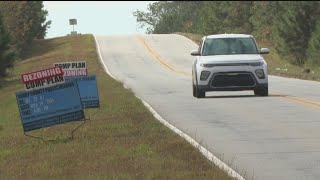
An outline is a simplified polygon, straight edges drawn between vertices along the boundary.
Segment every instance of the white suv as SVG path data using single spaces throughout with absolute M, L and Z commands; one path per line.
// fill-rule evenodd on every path
M 199 98 L 204 98 L 206 91 L 231 91 L 250 90 L 254 90 L 255 95 L 268 96 L 268 87 L 267 64 L 261 55 L 269 53 L 269 48 L 262 48 L 259 52 L 254 36 L 242 34 L 219 34 L 217 35 L 212 35 L 203 37 L 199 45 L 199 49 L 191 52 L 191 55 L 196 57 L 193 63 L 192 70 L 192 76 L 193 96 Z

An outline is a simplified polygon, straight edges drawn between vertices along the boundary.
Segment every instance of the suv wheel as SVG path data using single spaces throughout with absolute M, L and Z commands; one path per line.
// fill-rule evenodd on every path
M 197 92 L 196 93 L 196 97 L 199 98 L 205 98 L 205 91 L 201 90 L 200 90 L 197 88 L 196 87 Z
M 257 89 L 254 90 L 254 94 L 260 96 L 268 96 L 268 87 L 269 86 Z
M 193 83 L 192 88 L 193 86 L 193 96 L 196 97 L 197 97 L 196 87 Z

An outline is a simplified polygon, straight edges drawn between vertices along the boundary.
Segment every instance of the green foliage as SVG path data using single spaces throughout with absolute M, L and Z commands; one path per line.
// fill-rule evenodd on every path
M 220 7 L 228 6 L 230 2 L 224 1 L 226 2 L 220 2 L 216 1 L 218 2 L 205 2 L 203 7 L 201 9 L 200 16 L 199 18 L 200 22 L 198 22 L 199 27 L 199 33 L 202 34 L 213 34 L 224 33 L 224 26 L 222 26 L 224 20 L 227 15 L 228 11 L 226 8 L 220 9 Z
M 304 64 L 307 59 L 306 53 L 311 34 L 315 27 L 315 23 L 317 19 L 316 16 L 320 9 L 319 2 L 315 2 L 299 1 L 292 2 L 288 1 L 289 2 L 279 2 L 280 9 L 281 13 L 274 19 L 274 24 L 272 27 L 273 32 L 271 34 L 273 37 L 272 41 L 275 47 L 281 56 L 285 58 L 295 64 Z
M 313 64 L 320 65 L 320 20 L 318 20 L 316 26 L 315 30 L 312 34 L 310 39 L 308 48 L 307 52 L 308 58 L 311 64 Z
M 145 12 L 137 10 L 138 11 L 133 12 L 133 14 L 136 18 L 138 20 L 136 21 L 140 23 L 140 28 L 142 28 L 146 26 L 150 26 L 147 29 L 147 33 L 153 33 L 153 32 L 155 28 L 159 23 L 160 19 L 161 19 L 163 14 L 167 13 L 169 6 L 167 6 L 168 3 L 163 1 L 159 1 L 148 5 L 148 12 Z
M 274 24 L 273 22 L 275 17 L 280 13 L 281 13 L 279 5 L 280 4 L 276 1 L 254 1 L 251 10 L 251 14 L 252 14 L 249 20 L 252 24 L 253 30 L 252 34 L 258 39 L 263 40 L 269 41 L 271 40 L 271 36 L 272 28 Z
M 13 62 L 15 58 L 21 57 L 24 51 L 31 43 L 35 39 L 42 39 L 45 37 L 47 29 L 50 27 L 51 21 L 46 21 L 47 11 L 43 9 L 43 1 L 0 1 L 0 13 L 2 16 L 0 27 L 0 76 L 4 76 L 7 72 L 8 68 L 13 67 Z
M 42 39 L 45 37 L 47 29 L 51 23 L 51 21 L 46 22 L 46 17 L 49 13 L 45 10 L 43 10 L 43 1 L 0 1 L 0 11 L 4 17 L 4 21 L 6 28 L 9 33 L 17 51 L 20 52 L 25 47 L 29 45 L 34 38 Z
M 40 39 L 44 39 L 45 36 L 47 32 L 46 32 L 49 27 L 50 27 L 51 21 L 47 21 L 46 23 L 46 16 L 48 15 L 48 11 L 43 9 L 43 2 L 41 1 L 28 1 L 28 6 L 29 6 L 31 11 L 29 12 L 30 14 L 31 19 L 32 23 L 31 27 L 30 35 L 28 39 L 29 43 L 33 38 Z
M 201 23 L 199 23 L 200 27 L 201 27 L 199 33 L 204 34 L 210 34 L 231 33 L 251 33 L 252 29 L 252 25 L 248 20 L 251 15 L 250 8 L 252 6 L 252 2 L 244 1 L 237 1 L 233 2 L 229 1 L 206 1 L 204 5 L 201 10 L 199 20 L 200 18 Z
M 201 9 L 203 2 L 193 1 L 160 1 L 148 5 L 148 12 L 143 12 L 138 10 L 132 13 L 136 18 L 138 23 L 139 23 L 141 28 L 148 26 L 147 33 L 168 33 L 175 32 L 179 31 L 192 32 L 195 26 L 195 22 L 197 21 L 198 14 Z
M 165 32 L 170 33 L 174 32 L 180 28 L 182 24 L 181 18 L 182 20 L 182 16 L 178 16 L 179 9 L 178 11 L 179 6 L 174 2 L 163 2 L 159 4 L 159 8 L 161 16 L 159 19 L 158 23 L 156 24 L 154 28 L 153 33 L 161 33 Z
M 316 1 L 219 1 L 188 1 L 160 1 L 149 5 L 147 12 L 137 11 L 133 13 L 136 17 L 138 23 L 142 26 L 148 26 L 148 33 L 162 33 L 185 32 L 201 34 L 239 33 L 249 34 L 253 34 L 258 40 L 267 42 L 272 44 L 283 59 L 287 60 L 294 64 L 302 65 L 310 58 L 310 62 L 320 57 L 315 49 L 320 47 L 317 44 L 318 33 L 314 33 L 317 20 L 320 18 L 320 2 Z
M 7 69 L 12 67 L 15 59 L 15 55 L 13 51 L 11 50 L 10 45 L 10 39 L 9 35 L 6 31 L 2 20 L 2 16 L 0 14 L 0 76 L 2 76 L 6 75 Z
M 179 31 L 182 32 L 189 32 L 196 33 L 197 31 L 198 25 L 197 25 L 199 14 L 200 16 L 201 9 L 203 6 L 205 2 L 201 1 L 186 1 L 188 2 L 182 1 L 176 1 L 173 3 L 177 4 L 178 8 L 175 15 L 176 19 L 176 21 L 180 21 L 179 26 L 177 23 L 176 25 L 177 27 L 175 31 L 172 32 L 176 32 Z

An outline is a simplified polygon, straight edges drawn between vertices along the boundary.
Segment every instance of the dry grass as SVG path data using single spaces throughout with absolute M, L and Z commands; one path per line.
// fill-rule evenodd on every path
M 65 37 L 33 42 L 23 61 L 19 62 L 10 76 L 1 80 L 0 95 L 0 179 L 43 179 L 47 178 L 54 179 L 176 179 L 232 179 L 223 172 L 213 165 L 194 148 L 184 140 L 159 123 L 130 90 L 124 89 L 122 84 L 109 77 L 100 66 L 96 52 L 94 40 L 92 35 L 83 35 L 79 37 Z M 35 131 L 29 134 L 41 136 L 47 139 L 53 139 L 53 142 L 44 142 L 24 136 L 14 92 L 24 88 L 20 80 L 20 74 L 52 66 L 54 62 L 69 61 L 85 60 L 86 59 L 88 67 L 88 73 L 97 75 L 101 106 L 100 111 L 89 121 L 76 132 L 74 140 L 67 140 L 72 129 L 76 127 L 81 122 L 74 122 L 55 126 Z M 92 114 L 95 110 L 90 110 L 85 114 Z
M 261 49 L 261 47 L 265 47 L 269 48 L 270 52 L 269 54 L 265 55 L 263 55 L 268 65 L 268 74 L 270 75 L 274 75 L 278 76 L 295 78 L 302 79 L 320 81 L 320 67 L 307 64 L 304 66 L 299 66 L 293 65 L 288 62 L 284 60 L 277 54 L 275 49 L 274 48 L 271 43 L 265 42 L 258 42 L 258 45 Z M 175 34 L 179 34 L 184 36 L 192 40 L 196 43 L 199 44 L 200 41 L 204 35 L 199 34 L 185 33 L 178 32 Z M 307 69 L 310 69 L 310 73 L 303 72 Z

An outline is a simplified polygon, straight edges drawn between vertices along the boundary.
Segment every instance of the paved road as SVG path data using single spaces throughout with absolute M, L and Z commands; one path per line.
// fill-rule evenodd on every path
M 166 120 L 198 141 L 214 154 L 228 164 L 231 162 L 231 167 L 242 175 L 246 174 L 248 179 L 269 180 L 320 179 L 320 83 L 316 82 L 269 76 L 269 91 L 274 92 L 268 97 L 255 97 L 252 91 L 228 92 L 209 92 L 206 99 L 197 99 L 192 96 L 191 79 L 191 66 L 193 58 L 188 54 L 198 47 L 185 37 L 177 35 L 145 35 L 143 36 L 97 36 L 102 56 L 110 72 L 118 79 L 123 82 L 139 96 L 147 102 Z

